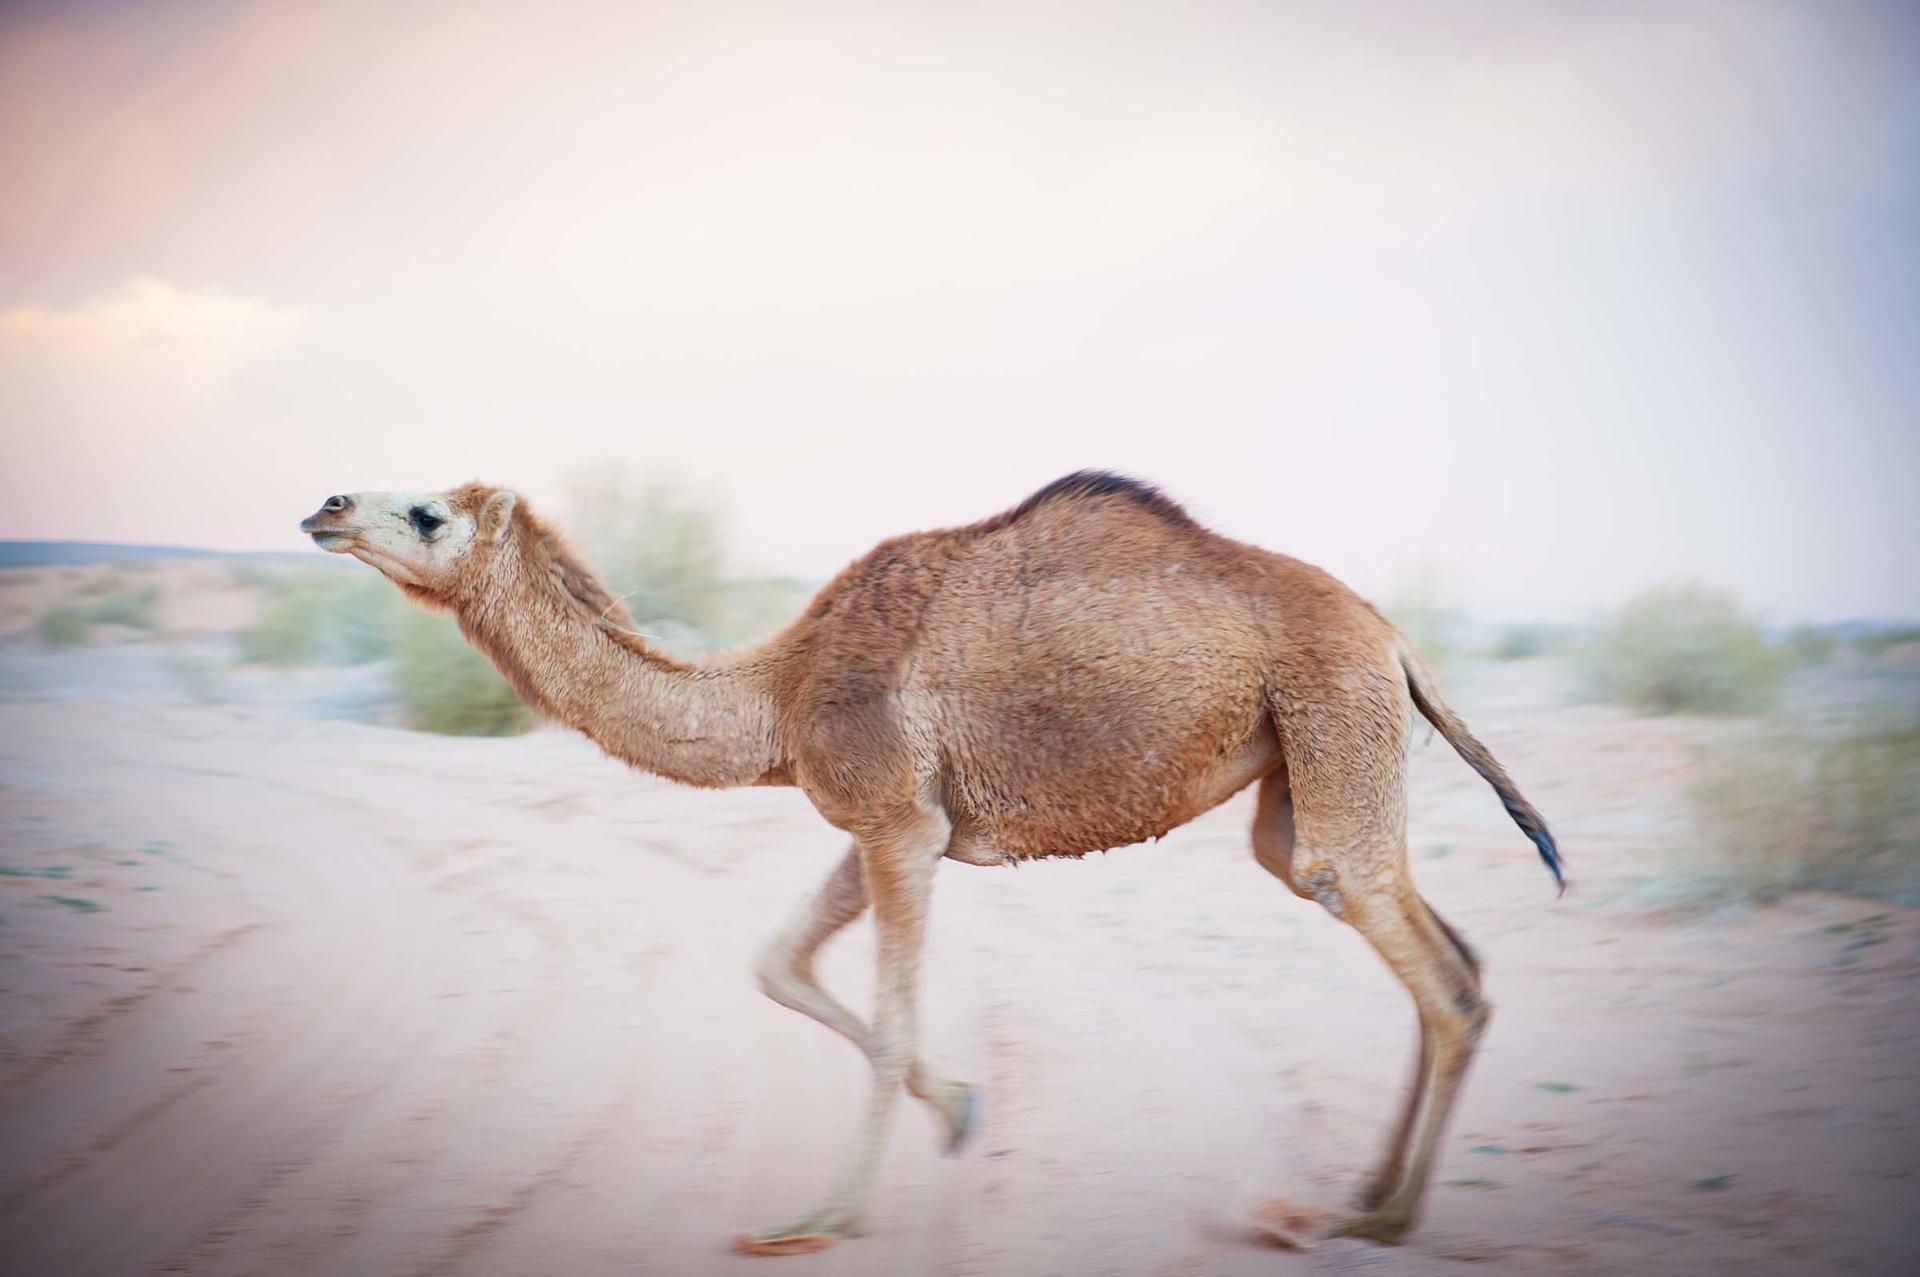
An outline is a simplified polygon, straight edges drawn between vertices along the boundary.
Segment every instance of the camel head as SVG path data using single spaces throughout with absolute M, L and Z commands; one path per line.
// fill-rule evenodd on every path
M 369 564 L 421 601 L 449 606 L 486 579 L 497 550 L 508 538 L 518 500 L 514 493 L 473 483 L 443 492 L 365 492 L 331 496 L 299 526 L 322 550 L 351 555 Z

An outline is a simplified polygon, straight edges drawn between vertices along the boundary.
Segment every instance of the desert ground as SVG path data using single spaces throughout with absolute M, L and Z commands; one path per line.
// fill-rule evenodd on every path
M 1570 703 L 1554 659 L 1478 664 L 1449 678 L 1454 701 L 1557 827 L 1575 885 L 1563 899 L 1491 794 L 1436 738 L 1415 748 L 1411 850 L 1422 891 L 1482 952 L 1495 1016 L 1440 1163 L 1422 1227 L 1400 1249 L 1338 1239 L 1305 1254 L 1261 1244 L 1244 1220 L 1268 1196 L 1342 1208 L 1385 1136 L 1412 1058 L 1408 999 L 1357 935 L 1269 879 L 1248 854 L 1248 793 L 1156 844 L 1012 869 L 942 867 L 922 1015 L 928 1058 L 986 1089 L 982 1126 L 960 1157 L 940 1157 L 930 1115 L 904 1103 L 865 1237 L 807 1257 L 754 1260 L 729 1253 L 732 1236 L 810 1208 L 829 1185 L 864 1105 L 865 1063 L 840 1038 L 759 996 L 750 973 L 755 952 L 835 863 L 844 845 L 794 791 L 695 792 L 631 773 L 564 731 L 468 740 L 333 720 L 320 711 L 355 688 L 328 673 L 238 672 L 213 696 L 183 691 L 239 608 L 214 567 L 167 565 L 175 643 L 97 641 L 54 653 L 18 633 L 0 644 L 0 1269 L 18 1274 L 245 1273 L 1065 1274 L 1499 1273 L 1909 1273 L 1920 1259 L 1920 911 L 1876 900 L 1802 893 L 1761 909 L 1681 907 L 1666 888 L 1690 852 L 1684 786 L 1730 724 Z M 859 925 L 827 950 L 823 979 L 859 1006 L 870 984 L 871 938 Z M 14 628 L 63 577 L 51 571 L 0 593 Z

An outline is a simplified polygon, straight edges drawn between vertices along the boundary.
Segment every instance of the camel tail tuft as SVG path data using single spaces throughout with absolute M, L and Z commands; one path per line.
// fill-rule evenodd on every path
M 1511 818 L 1535 846 L 1563 895 L 1567 886 L 1563 862 L 1554 839 L 1542 816 L 1520 792 L 1499 762 L 1443 700 L 1418 655 L 1402 643 L 1400 658 L 1414 705 L 1476 773 L 1492 786 Z

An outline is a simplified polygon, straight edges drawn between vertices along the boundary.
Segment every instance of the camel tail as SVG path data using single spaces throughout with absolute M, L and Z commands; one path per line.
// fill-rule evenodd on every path
M 1415 707 L 1458 753 L 1496 792 L 1510 816 L 1537 848 L 1540 856 L 1563 894 L 1567 886 L 1562 861 L 1554 839 L 1540 813 L 1523 797 L 1503 767 L 1443 700 L 1419 656 L 1403 644 L 1399 655 Z

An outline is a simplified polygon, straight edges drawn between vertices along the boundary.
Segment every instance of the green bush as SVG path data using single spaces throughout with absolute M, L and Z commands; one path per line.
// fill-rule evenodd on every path
M 1673 584 L 1646 590 L 1625 603 L 1601 637 L 1582 654 L 1582 671 L 1591 694 L 1649 712 L 1755 713 L 1772 705 L 1789 662 L 1782 651 L 1768 645 L 1757 622 L 1743 612 L 1731 595 L 1699 585 Z
M 457 735 L 501 735 L 527 730 L 537 721 L 487 659 L 468 644 L 451 618 L 426 612 L 408 603 L 395 586 L 373 571 L 348 569 L 328 563 L 290 570 L 266 579 L 267 598 L 253 621 L 236 635 L 241 661 L 287 667 L 311 664 L 358 664 L 391 658 L 393 684 L 406 725 L 418 730 Z
M 38 627 L 41 640 L 49 646 L 60 647 L 79 645 L 86 641 L 92 623 L 89 613 L 86 609 L 69 606 L 62 606 L 51 609 L 41 616 Z
M 394 678 L 408 726 L 418 730 L 454 735 L 510 735 L 530 730 L 538 720 L 484 656 L 469 644 L 451 617 L 409 609 L 399 625 L 395 651 Z
M 115 624 L 147 631 L 158 629 L 157 607 L 158 593 L 152 586 L 136 591 L 117 587 L 111 578 L 97 578 L 87 586 L 98 586 L 104 581 L 109 592 L 100 598 L 100 589 L 83 587 L 79 594 L 96 596 L 94 603 L 60 605 L 43 614 L 38 624 L 40 639 L 48 645 L 57 647 L 72 646 L 86 642 L 95 624 Z
M 319 565 L 288 572 L 270 580 L 268 597 L 253 620 L 236 635 L 241 661 L 288 667 L 311 663 L 354 664 L 380 659 L 391 651 L 396 622 L 407 606 L 394 586 L 375 574 Z
M 1920 899 L 1920 722 L 1883 713 L 1815 727 L 1773 723 L 1749 741 L 1725 750 L 1709 762 L 1691 793 L 1694 826 L 1708 860 L 1709 879 L 1728 894 L 1764 901 L 1790 890 L 1811 889 Z
M 89 608 L 92 621 L 102 624 L 115 624 L 148 631 L 158 629 L 157 611 L 158 591 L 150 586 L 140 590 L 115 589 Z

